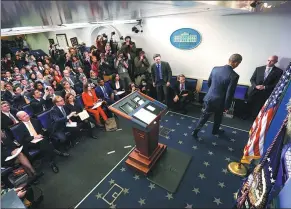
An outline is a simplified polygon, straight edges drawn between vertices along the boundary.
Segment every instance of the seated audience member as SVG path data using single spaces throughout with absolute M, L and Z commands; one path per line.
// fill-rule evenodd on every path
M 82 79 L 80 78 L 85 77 L 87 76 L 85 74 L 82 67 L 78 67 L 77 70 L 77 77 L 79 80 L 79 82 L 82 82 Z
M 146 56 L 144 51 L 140 51 L 139 54 L 139 56 L 134 59 L 135 70 L 134 75 L 135 73 L 135 81 L 136 85 L 140 85 L 142 80 L 146 79 L 146 74 L 150 72 L 148 70 L 150 65 L 148 60 Z
M 67 146 L 71 145 L 72 147 L 72 143 L 79 135 L 79 129 L 76 127 L 67 127 L 67 124 L 73 123 L 71 119 L 75 114 L 76 116 L 76 112 L 67 113 L 69 112 L 65 108 L 65 103 L 64 99 L 60 96 L 57 95 L 54 99 L 53 102 L 55 105 L 51 108 L 50 115 L 52 122 L 52 129 L 51 134 L 52 138 L 59 140 L 60 143 L 67 143 Z M 71 134 L 70 138 L 67 138 L 65 134 L 66 132 L 70 132 Z
M 81 62 L 78 58 L 77 56 L 73 56 L 72 59 L 72 68 L 76 73 L 77 71 L 77 70 L 80 66 L 82 68 L 83 67 Z
M 120 80 L 123 85 L 123 86 L 127 88 L 132 81 L 129 75 L 128 66 L 129 68 L 128 61 L 129 60 L 124 59 L 124 57 L 123 53 L 119 53 L 118 57 L 115 60 L 115 67 L 119 76 Z
M 66 95 L 67 94 L 69 93 L 74 95 L 75 97 L 77 95 L 74 89 L 72 88 L 71 87 L 70 83 L 68 81 L 64 81 L 63 83 L 63 87 L 64 89 L 62 91 L 62 97 L 64 98 Z
M 150 89 L 151 91 L 150 87 L 149 82 L 148 84 L 146 80 L 142 80 L 140 85 L 139 88 L 143 94 L 150 95 Z
M 34 89 L 36 89 L 40 91 L 42 93 L 44 93 L 45 88 L 44 87 L 43 83 L 39 81 L 35 81 L 34 85 Z
M 111 81 L 110 85 L 114 92 L 117 93 L 119 91 L 124 91 L 125 89 L 123 85 L 124 84 L 120 82 L 120 78 L 118 74 L 114 74 L 112 77 L 112 81 Z
M 6 101 L 2 101 L 1 104 L 1 128 L 6 131 L 6 134 L 8 134 L 10 138 L 13 138 L 13 136 L 10 130 L 10 127 L 18 123 L 19 123 L 16 116 L 17 110 L 15 108 L 11 108 L 9 103 Z
M 60 84 L 63 78 L 62 75 L 60 75 L 58 71 L 55 70 L 53 73 L 53 79 L 59 84 Z
M 15 154 L 16 154 L 19 147 L 13 142 L 11 138 L 10 139 L 8 134 L 7 136 L 4 131 L 1 131 L 1 158 L 2 166 L 4 167 L 5 165 L 10 164 L 10 161 L 5 161 L 6 158 Z M 28 159 L 23 153 L 24 152 L 20 152 L 17 157 L 12 160 L 15 162 L 19 162 L 23 167 L 28 175 L 28 176 L 32 177 L 33 176 L 40 175 L 39 173 L 38 175 Z
M 72 88 L 74 88 L 74 87 L 77 83 L 77 81 L 74 76 L 70 75 L 70 71 L 67 69 L 63 71 L 64 76 L 62 80 L 63 86 L 65 81 L 69 83 Z
M 77 124 L 81 124 L 77 126 L 86 130 L 90 130 L 91 133 L 90 133 L 93 138 L 95 138 L 94 134 L 92 133 L 90 129 L 91 129 L 90 122 L 94 124 L 95 124 L 95 120 L 90 117 L 89 118 L 82 121 L 78 115 L 77 114 L 83 111 L 83 109 L 77 101 L 76 103 L 75 96 L 69 93 L 69 94 L 66 95 L 65 100 L 66 106 L 65 104 L 66 112 L 69 114 L 73 112 L 75 112 L 77 113 L 70 118 L 73 122 L 77 122 Z
M 92 56 L 91 69 L 91 70 L 95 72 L 96 76 L 99 77 L 99 66 L 97 58 L 94 56 Z
M 34 82 L 35 82 L 36 78 L 36 75 L 33 73 L 32 72 L 29 76 L 29 79 Z
M 140 89 L 135 85 L 136 84 L 132 82 L 131 84 L 130 82 L 129 89 L 129 93 L 131 93 L 135 91 L 140 91 Z
M 45 88 L 48 84 L 49 86 L 49 82 L 46 81 L 43 76 L 42 73 L 38 72 L 36 75 L 36 79 L 37 77 L 36 82 L 41 82 L 44 87 Z
M 51 82 L 51 86 L 54 90 L 55 91 L 62 91 L 63 90 L 63 86 L 55 80 L 52 80 Z
M 88 79 L 89 83 L 93 83 L 95 85 L 93 86 L 98 86 L 98 77 L 97 77 L 95 72 L 92 70 L 90 72 L 90 78 Z
M 13 80 L 13 76 L 12 78 L 11 72 L 7 71 L 6 74 L 6 78 L 5 76 L 4 81 L 8 82 L 12 82 Z
M 33 110 L 34 115 L 36 115 L 51 108 L 53 106 L 52 101 L 50 97 L 50 92 L 47 90 L 46 89 L 43 98 L 40 91 L 36 89 L 32 91 L 32 93 L 33 98 L 30 103 L 30 104 Z
M 32 148 L 40 149 L 44 156 L 48 159 L 50 167 L 52 168 L 53 172 L 57 173 L 60 171 L 59 170 L 54 161 L 54 159 L 55 155 L 53 150 L 54 150 L 53 146 L 49 143 L 47 138 L 41 134 L 43 134 L 43 128 L 39 120 L 30 118 L 30 117 L 27 113 L 23 111 L 19 111 L 17 114 L 18 119 L 22 122 L 18 125 L 20 126 L 17 130 L 19 131 L 18 135 L 20 136 L 19 144 L 23 145 L 23 149 L 25 149 L 27 154 L 29 149 Z
M 16 86 L 15 88 L 14 86 L 15 97 L 14 95 L 13 106 L 14 107 L 19 110 L 25 105 L 30 103 L 30 102 L 24 94 L 25 93 L 22 89 L 21 86 Z
M 173 99 L 175 108 L 177 110 L 181 110 L 183 114 L 185 114 L 187 113 L 186 106 L 188 104 L 190 97 L 192 94 L 191 90 L 188 83 L 185 79 L 185 77 L 183 74 L 179 76 L 179 82 L 176 83 L 174 87 L 174 91 L 175 95 Z
M 11 104 L 13 104 L 15 93 L 14 93 L 12 84 L 8 82 L 8 83 L 5 84 L 5 89 L 6 89 L 3 95 L 3 100 L 9 102 Z
M 105 85 L 104 84 L 104 80 L 100 78 L 98 80 L 98 85 L 95 89 L 96 95 L 103 100 L 109 105 L 113 104 L 115 102 L 115 98 L 114 95 L 115 97 L 113 90 L 109 87 Z
M 87 83 L 85 84 L 84 85 L 84 89 L 82 94 L 82 98 L 85 108 L 88 112 L 93 114 L 95 118 L 96 122 L 99 127 L 103 127 L 105 126 L 101 123 L 100 116 L 100 114 L 105 122 L 106 122 L 108 118 L 101 106 L 97 107 L 96 109 L 92 109 L 92 108 L 96 103 L 97 105 L 98 100 L 100 101 L 96 95 L 95 90 L 91 88 L 91 86 Z
M 23 79 L 28 80 L 29 78 L 29 73 L 27 73 L 25 68 L 23 68 L 25 67 L 21 68 L 20 73 L 21 74 Z

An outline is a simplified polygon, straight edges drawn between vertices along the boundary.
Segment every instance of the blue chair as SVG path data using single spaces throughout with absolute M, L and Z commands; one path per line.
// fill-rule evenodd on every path
M 77 95 L 76 97 L 76 101 L 83 109 L 84 107 L 84 102 L 83 104 L 82 96 L 81 95 Z
M 33 110 L 30 104 L 28 104 L 22 107 L 23 112 L 24 110 L 31 118 L 33 115 Z
M 177 81 L 177 76 L 172 76 L 170 81 L 172 89 L 173 88 L 174 88 L 175 85 Z
M 249 86 L 245 85 L 237 85 L 234 96 L 235 99 L 241 100 L 245 100 L 248 90 Z
M 192 92 L 196 91 L 197 83 L 197 79 L 187 78 L 186 77 L 186 81 L 189 85 L 191 89 L 191 91 L 194 91 Z
M 51 122 L 50 111 L 52 110 L 48 110 L 48 111 L 43 112 L 37 115 L 37 118 L 41 123 L 44 128 L 44 129 L 49 130 L 51 128 L 52 120 Z
M 203 80 L 200 92 L 203 93 L 207 93 L 209 89 L 208 84 L 208 80 Z
M 22 137 L 17 134 L 18 131 L 16 131 L 20 128 L 19 124 L 16 124 L 10 128 L 11 131 L 14 137 L 19 144 L 20 142 L 20 137 Z M 30 156 L 33 158 L 34 157 L 40 153 L 40 150 L 36 149 L 32 149 L 28 151 Z

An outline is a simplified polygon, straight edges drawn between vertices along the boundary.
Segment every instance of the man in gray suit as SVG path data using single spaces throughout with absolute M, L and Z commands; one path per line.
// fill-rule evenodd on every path
M 198 122 L 196 127 L 192 133 L 193 138 L 198 138 L 198 133 L 209 118 L 214 113 L 214 122 L 212 131 L 212 135 L 221 134 L 225 131 L 219 129 L 222 119 L 224 110 L 227 111 L 231 104 L 235 91 L 238 82 L 239 76 L 234 70 L 240 64 L 242 60 L 242 56 L 239 54 L 233 54 L 229 59 L 228 64 L 224 66 L 214 67 L 209 77 L 208 82 L 209 90 L 204 98 L 204 106 L 202 110 L 202 114 Z
M 158 101 L 162 102 L 162 93 L 164 93 L 165 104 L 167 105 L 168 103 L 168 93 L 170 84 L 171 76 L 172 78 L 172 73 L 171 68 L 168 62 L 162 61 L 161 60 L 161 55 L 159 54 L 155 54 L 153 57 L 153 58 L 155 62 L 151 67 L 151 73 L 153 82 L 153 86 L 156 87 L 157 93 Z

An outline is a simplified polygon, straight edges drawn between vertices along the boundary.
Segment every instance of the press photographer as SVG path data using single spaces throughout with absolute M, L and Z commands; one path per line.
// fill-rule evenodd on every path
M 142 80 L 146 79 L 146 74 L 148 73 L 148 69 L 150 65 L 148 60 L 146 56 L 144 51 L 140 51 L 139 53 L 139 57 L 137 57 L 134 59 L 135 71 L 134 70 L 135 78 L 135 83 L 138 85 L 140 85 Z
M 125 53 L 128 58 L 128 63 L 129 67 L 128 68 L 129 74 L 132 80 L 134 80 L 134 65 L 133 63 L 136 56 L 136 47 L 135 42 L 132 42 L 130 36 L 126 36 L 125 38 L 125 42 L 123 44 L 121 48 L 121 51 L 125 52 Z
M 119 53 L 118 57 L 115 60 L 115 68 L 116 68 L 118 75 L 119 73 L 120 80 L 123 85 L 123 86 L 128 87 L 131 82 L 131 79 L 128 72 L 128 62 L 127 58 L 122 54 L 124 53 Z

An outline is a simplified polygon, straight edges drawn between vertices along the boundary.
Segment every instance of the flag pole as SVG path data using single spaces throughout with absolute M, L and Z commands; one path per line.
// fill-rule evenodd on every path
M 240 162 L 232 162 L 228 164 L 228 168 L 231 173 L 235 175 L 237 175 L 243 177 L 247 175 L 247 170 L 246 166 L 245 166 Z

